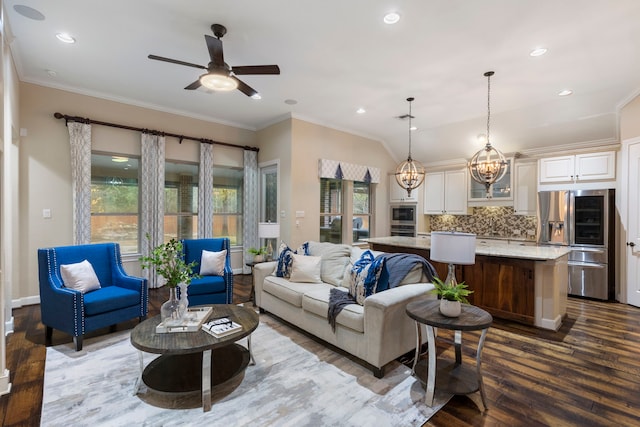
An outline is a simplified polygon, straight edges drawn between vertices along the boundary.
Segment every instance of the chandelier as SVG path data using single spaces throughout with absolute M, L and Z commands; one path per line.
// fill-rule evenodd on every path
M 486 189 L 487 198 L 491 198 L 490 190 L 490 186 L 504 177 L 506 173 L 508 163 L 503 154 L 497 149 L 491 145 L 490 138 L 490 78 L 494 75 L 494 71 L 489 71 L 483 74 L 487 77 L 488 85 L 487 108 L 488 111 L 487 120 L 486 145 L 473 156 L 468 164 L 468 168 L 471 176 L 475 181 L 484 185 Z
M 412 159 L 411 154 L 411 134 L 412 130 L 411 121 L 413 117 L 411 114 L 411 103 L 414 99 L 412 96 L 406 99 L 409 103 L 409 112 L 408 116 L 409 122 L 409 145 L 408 158 L 397 166 L 395 176 L 398 185 L 407 190 L 407 196 L 410 197 L 412 190 L 420 186 L 424 180 L 425 174 L 425 169 L 420 163 Z

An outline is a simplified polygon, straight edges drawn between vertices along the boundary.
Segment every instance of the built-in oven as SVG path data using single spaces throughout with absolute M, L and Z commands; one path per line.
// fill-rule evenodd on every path
M 390 236 L 399 236 L 416 237 L 416 220 L 417 218 L 416 205 L 392 205 L 390 209 Z

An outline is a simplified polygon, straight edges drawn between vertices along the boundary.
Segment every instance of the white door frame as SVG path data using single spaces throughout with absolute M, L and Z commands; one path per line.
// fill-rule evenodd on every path
M 621 194 L 620 207 L 622 229 L 620 234 L 621 240 L 620 244 L 621 262 L 621 273 L 624 277 L 626 286 L 626 303 L 640 307 L 640 195 L 638 189 L 640 185 L 640 137 L 623 141 L 622 154 L 622 171 L 620 183 Z M 632 242 L 636 246 L 629 246 Z

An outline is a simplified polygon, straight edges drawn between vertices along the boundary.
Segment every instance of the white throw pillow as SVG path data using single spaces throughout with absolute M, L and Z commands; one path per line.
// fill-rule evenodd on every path
M 223 276 L 227 252 L 227 249 L 217 252 L 203 250 L 201 256 L 200 271 L 200 275 L 208 275 Z
M 318 283 L 322 283 L 321 276 L 321 262 L 322 258 L 319 256 L 308 256 L 293 254 L 292 270 L 291 272 L 290 281 L 295 282 Z
M 85 293 L 93 290 L 100 289 L 100 282 L 91 264 L 86 260 L 79 263 L 69 264 L 62 264 L 60 267 L 60 271 L 63 281 L 65 287 L 80 291 L 80 292 Z

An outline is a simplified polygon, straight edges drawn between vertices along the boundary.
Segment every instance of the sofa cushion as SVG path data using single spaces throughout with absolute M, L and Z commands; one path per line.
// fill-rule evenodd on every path
M 274 275 L 278 277 L 282 277 L 289 278 L 291 274 L 291 271 L 293 259 L 292 255 L 296 254 L 305 255 L 310 255 L 308 248 L 308 242 L 303 243 L 296 251 L 292 250 L 285 242 L 281 242 L 278 252 L 278 258 Z
M 139 292 L 117 286 L 106 286 L 94 291 L 84 294 L 85 312 L 85 316 L 92 316 L 116 310 L 138 305 L 140 304 L 140 294 Z
M 326 319 L 328 314 L 329 295 L 330 293 L 328 289 L 314 289 L 305 293 L 302 300 L 302 308 L 306 311 L 317 315 Z M 336 319 L 336 323 L 349 328 L 358 332 L 364 333 L 364 307 L 357 304 L 349 304 L 344 307 L 338 315 Z
M 292 282 L 288 279 L 275 276 L 267 276 L 264 281 L 263 286 L 263 291 L 298 308 L 302 307 L 302 298 L 305 293 L 317 289 L 325 289 L 328 295 L 328 289 L 334 286 L 323 283 L 302 283 Z
M 222 292 L 226 292 L 226 287 L 224 279 L 224 276 L 204 276 L 192 279 L 191 283 L 187 289 L 188 295 L 197 295 L 217 293 Z
M 378 282 L 384 266 L 384 260 L 381 258 L 374 258 L 373 254 L 369 251 L 365 251 L 360 258 L 354 265 L 351 271 L 351 281 L 349 290 L 349 294 L 354 297 L 358 304 L 364 304 L 365 298 L 376 293 Z
M 200 275 L 204 276 L 209 275 L 215 275 L 220 276 L 224 275 L 224 271 L 227 252 L 227 250 L 225 249 L 221 251 L 214 251 L 202 250 L 201 260 L 200 265 Z
M 321 276 L 321 257 L 317 256 L 307 256 L 294 254 L 293 256 L 292 269 L 290 279 L 293 282 L 322 283 Z
M 340 286 L 342 281 L 345 267 L 349 261 L 351 253 L 351 246 L 343 244 L 338 244 L 326 242 L 316 242 L 312 241 L 308 243 L 309 255 L 322 257 L 321 270 L 321 277 L 322 281 L 336 286 Z
M 83 293 L 98 289 L 101 287 L 99 280 L 90 262 L 86 259 L 81 262 L 69 264 L 64 264 L 60 265 L 60 272 L 65 287 L 79 291 Z

